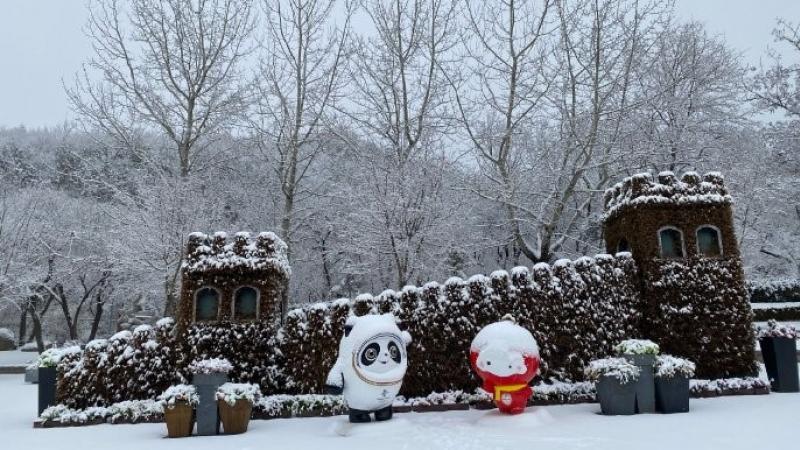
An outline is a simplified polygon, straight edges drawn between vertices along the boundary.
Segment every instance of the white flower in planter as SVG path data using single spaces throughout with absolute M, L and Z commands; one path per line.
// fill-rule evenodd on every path
M 676 357 L 665 354 L 657 357 L 655 367 L 655 376 L 661 378 L 672 378 L 679 376 L 690 378 L 694 376 L 696 367 L 695 363 L 687 359 Z
M 171 407 L 180 402 L 185 402 L 193 406 L 197 405 L 199 402 L 199 397 L 194 386 L 183 384 L 178 384 L 180 385 L 171 386 L 158 397 L 158 399 L 166 409 L 166 407 Z
M 216 394 L 216 399 L 221 400 L 232 406 L 239 400 L 245 400 L 254 405 L 261 397 L 261 393 L 259 388 L 256 384 L 242 383 L 225 383 L 218 388 Z
M 615 378 L 621 383 L 624 384 L 637 380 L 640 373 L 640 369 L 623 358 L 612 357 L 590 361 L 592 362 L 585 368 L 585 373 L 591 380 L 597 380 L 604 376 Z
M 614 347 L 615 352 L 619 355 L 627 354 L 640 355 L 657 355 L 660 350 L 659 345 L 650 340 L 638 339 L 629 339 L 621 342 Z
M 757 330 L 758 339 L 767 338 L 783 338 L 796 339 L 800 336 L 800 332 L 794 327 L 790 325 L 785 325 L 781 324 L 775 320 L 773 319 L 768 321 L 766 328 L 758 327 Z
M 48 349 L 40 354 L 36 364 L 37 367 L 52 368 L 56 368 L 63 357 L 75 353 L 80 353 L 81 351 L 80 346 L 68 346 L 70 347 Z
M 232 364 L 225 358 L 211 358 L 209 359 L 201 360 L 192 362 L 189 367 L 190 372 L 196 374 L 204 374 L 229 373 L 233 368 Z

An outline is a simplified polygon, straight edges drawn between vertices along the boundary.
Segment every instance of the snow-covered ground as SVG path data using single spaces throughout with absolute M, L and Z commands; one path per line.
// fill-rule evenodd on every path
M 777 394 L 692 400 L 689 414 L 606 417 L 599 415 L 598 404 L 533 407 L 520 416 L 502 416 L 495 411 L 464 411 L 398 414 L 389 422 L 365 424 L 352 428 L 349 436 L 340 436 L 337 432 L 346 422 L 346 417 L 284 419 L 252 422 L 247 434 L 232 436 L 198 437 L 171 440 L 164 437 L 166 432 L 164 424 L 104 425 L 74 428 L 32 429 L 36 405 L 36 386 L 23 384 L 22 375 L 0 375 L 0 428 L 3 432 L 2 448 L 49 450 L 91 449 L 140 450 L 144 449 L 243 450 L 282 448 L 302 450 L 423 449 L 489 450 L 496 449 L 582 449 L 603 450 L 676 449 L 687 450 L 724 448 L 728 450 L 762 448 L 794 448 L 797 443 L 797 413 L 800 409 L 800 394 Z

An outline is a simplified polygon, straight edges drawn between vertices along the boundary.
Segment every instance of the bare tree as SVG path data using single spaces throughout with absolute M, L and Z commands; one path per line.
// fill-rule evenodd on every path
M 522 131 L 533 126 L 541 108 L 540 103 L 548 91 L 551 81 L 546 78 L 545 65 L 551 43 L 546 40 L 556 22 L 553 18 L 554 1 L 511 0 L 502 2 L 466 1 L 464 9 L 470 32 L 465 34 L 463 49 L 468 62 L 465 69 L 449 77 L 462 125 L 476 154 L 481 174 L 490 183 L 489 192 L 472 183 L 470 189 L 481 197 L 498 201 L 502 205 L 516 248 L 521 249 L 530 260 L 538 261 L 547 255 L 539 255 L 526 241 L 522 232 L 518 181 L 516 172 L 520 163 L 519 150 L 516 140 L 520 138 Z
M 800 276 L 800 254 L 797 250 L 800 239 L 800 205 L 797 200 L 800 187 L 797 180 L 800 169 L 797 156 L 800 149 L 800 134 L 797 130 L 800 122 L 800 63 L 787 63 L 774 51 L 769 52 L 770 65 L 755 72 L 748 82 L 747 87 L 756 105 L 766 111 L 780 113 L 779 119 L 763 128 L 770 151 L 756 162 L 760 167 L 767 166 L 766 180 L 763 197 L 768 203 L 769 220 L 762 220 L 757 229 L 759 253 L 780 262 L 784 266 L 788 266 L 790 270 L 781 269 L 794 277 Z M 773 32 L 776 42 L 789 46 L 793 55 L 800 56 L 800 25 L 780 18 Z
M 510 0 L 502 3 L 467 3 L 465 10 L 472 28 L 464 47 L 471 63 L 468 77 L 451 76 L 461 120 L 477 156 L 483 183 L 473 182 L 469 188 L 482 198 L 498 202 L 503 208 L 513 243 L 531 262 L 548 261 L 571 240 L 580 245 L 590 240 L 576 230 L 592 212 L 592 204 L 610 179 L 610 164 L 626 117 L 631 110 L 630 87 L 634 65 L 643 52 L 643 37 L 650 34 L 668 10 L 663 2 L 656 1 L 641 5 L 638 1 L 615 0 L 601 1 L 577 0 L 534 1 Z
M 348 1 L 344 6 L 343 24 L 337 28 L 333 26 L 332 15 L 337 4 L 336 0 L 264 0 L 264 6 L 267 29 L 267 37 L 260 65 L 258 88 L 259 96 L 254 115 L 250 121 L 256 143 L 267 158 L 277 178 L 280 188 L 280 233 L 288 247 L 288 258 L 292 260 L 296 229 L 304 223 L 303 215 L 298 216 L 298 207 L 311 196 L 316 196 L 322 184 L 318 180 L 310 186 L 305 181 L 313 171 L 313 165 L 325 149 L 329 134 L 325 133 L 329 111 L 340 95 L 343 84 L 342 73 L 346 60 L 353 5 Z M 280 309 L 285 313 L 288 307 L 288 288 Z
M 132 127 L 147 124 L 164 133 L 174 146 L 178 159 L 181 176 L 187 176 L 192 168 L 194 158 L 212 143 L 217 134 L 231 124 L 245 105 L 246 86 L 241 77 L 241 65 L 251 49 L 249 40 L 254 24 L 251 0 L 133 0 L 129 2 L 114 0 L 97 0 L 91 4 L 87 31 L 95 53 L 83 75 L 67 93 L 74 108 L 89 124 L 116 136 L 125 143 L 132 140 Z M 102 75 L 99 84 L 92 81 L 90 71 Z
M 363 170 L 351 175 L 358 186 L 352 194 L 362 206 L 347 220 L 364 232 L 350 235 L 355 246 L 373 248 L 381 262 L 391 265 L 395 286 L 400 287 L 409 282 L 420 267 L 431 234 L 449 210 L 437 207 L 442 191 L 442 173 L 447 163 L 441 156 L 442 140 L 450 127 L 450 115 L 448 111 L 447 84 L 441 69 L 455 42 L 456 2 L 448 0 L 369 0 L 364 6 L 374 28 L 374 33 L 358 37 L 356 44 L 356 56 L 350 73 L 355 91 L 343 113 L 349 119 L 354 135 L 340 134 L 363 164 Z
M 769 54 L 771 61 L 771 65 L 761 70 L 751 81 L 749 89 L 753 96 L 760 106 L 773 111 L 779 111 L 794 119 L 800 118 L 800 63 L 785 64 L 780 56 L 773 51 Z M 788 45 L 800 55 L 800 23 L 795 24 L 780 18 L 773 32 L 776 42 Z
M 720 39 L 709 35 L 701 23 L 690 22 L 667 27 L 654 44 L 650 62 L 639 65 L 634 83 L 637 96 L 643 103 L 631 121 L 637 128 L 635 139 L 639 150 L 626 159 L 629 166 L 650 168 L 656 172 L 663 170 L 677 171 L 689 169 L 695 170 L 710 162 L 718 162 L 719 154 L 736 145 L 738 130 L 750 124 L 746 122 L 747 111 L 740 107 L 744 100 L 742 85 L 744 68 L 735 52 Z

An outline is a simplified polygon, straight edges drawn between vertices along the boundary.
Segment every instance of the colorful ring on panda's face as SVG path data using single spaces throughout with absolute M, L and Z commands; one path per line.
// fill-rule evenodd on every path
M 380 355 L 381 347 L 375 340 L 382 338 L 388 339 L 387 350 L 391 359 L 398 364 L 405 358 L 405 349 L 402 343 L 403 341 L 401 337 L 393 333 L 381 333 L 371 337 L 364 342 L 359 348 L 354 350 L 354 357 L 358 362 L 358 366 L 369 366 L 377 360 Z M 371 350 L 375 351 L 373 357 L 367 354 Z

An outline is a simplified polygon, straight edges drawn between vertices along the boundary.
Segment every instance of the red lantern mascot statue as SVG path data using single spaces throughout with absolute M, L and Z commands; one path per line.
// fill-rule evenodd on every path
M 483 381 L 483 389 L 491 394 L 499 410 L 508 414 L 518 414 L 523 412 L 533 391 L 528 384 L 538 372 L 540 361 L 537 343 L 530 332 L 515 323 L 514 318 L 507 314 L 502 320 L 484 327 L 473 340 L 470 349 L 470 361 L 473 368 Z

